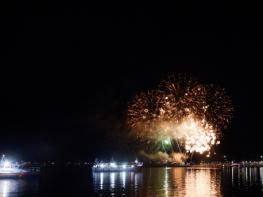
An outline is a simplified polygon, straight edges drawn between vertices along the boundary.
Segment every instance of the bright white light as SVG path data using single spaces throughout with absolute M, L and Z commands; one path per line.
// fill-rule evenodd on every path
M 104 164 L 100 164 L 99 166 L 100 168 L 104 168 Z
M 126 169 L 126 165 L 125 164 L 121 167 L 124 169 Z
M 0 161 L 0 173 L 3 174 L 7 174 L 11 173 L 12 174 L 21 173 L 25 172 L 25 170 L 19 169 L 17 165 L 13 162 L 9 161 L 10 160 L 5 159 L 5 156 L 2 156 L 2 159 Z
M 122 178 L 123 188 L 125 188 L 126 182 L 126 172 L 125 171 L 121 173 Z
M 5 162 L 4 160 L 3 166 L 4 168 L 8 168 L 11 167 L 11 161 L 10 163 L 7 159 Z
M 110 167 L 116 168 L 117 167 L 116 163 L 110 163 Z
M 2 191 L 3 197 L 7 197 L 8 196 L 9 188 L 9 183 L 6 181 L 3 182 Z
M 131 168 L 134 168 L 134 165 L 131 165 Z
M 104 174 L 102 173 L 100 173 L 100 188 L 103 189 L 103 184 Z

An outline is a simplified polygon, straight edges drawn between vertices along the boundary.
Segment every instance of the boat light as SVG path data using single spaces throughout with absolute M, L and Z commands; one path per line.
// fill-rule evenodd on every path
M 7 160 L 5 162 L 4 160 L 3 166 L 4 168 L 8 168 L 11 167 L 11 162 Z
M 110 163 L 110 167 L 116 168 L 117 167 L 116 163 Z

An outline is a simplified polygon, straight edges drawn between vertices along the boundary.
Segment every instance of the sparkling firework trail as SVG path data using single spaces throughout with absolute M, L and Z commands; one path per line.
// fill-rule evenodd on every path
M 146 140 L 160 141 L 160 139 L 170 139 L 170 141 L 175 141 L 179 150 L 183 150 L 190 153 L 197 152 L 201 154 L 205 152 L 209 152 L 213 145 L 220 143 L 219 138 L 221 133 L 221 129 L 225 129 L 231 118 L 233 110 L 230 97 L 226 94 L 224 89 L 213 85 L 209 85 L 200 83 L 196 80 L 185 74 L 180 74 L 176 76 L 171 76 L 168 80 L 161 82 L 158 90 L 143 92 L 135 96 L 128 108 L 128 124 L 134 135 L 143 141 Z

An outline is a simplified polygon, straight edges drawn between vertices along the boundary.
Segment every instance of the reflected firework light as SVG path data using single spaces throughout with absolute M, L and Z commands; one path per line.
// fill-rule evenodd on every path
M 161 141 L 164 147 L 165 146 L 169 145 L 177 147 L 174 149 L 185 153 L 192 153 L 197 152 L 201 154 L 209 152 L 212 146 L 220 143 L 219 139 L 222 129 L 225 129 L 231 118 L 233 110 L 230 97 L 225 92 L 225 90 L 214 85 L 202 84 L 188 75 L 180 74 L 177 76 L 171 76 L 168 80 L 161 82 L 158 89 L 153 91 L 143 92 L 135 96 L 128 108 L 128 124 L 135 136 L 142 141 L 146 140 L 155 141 Z

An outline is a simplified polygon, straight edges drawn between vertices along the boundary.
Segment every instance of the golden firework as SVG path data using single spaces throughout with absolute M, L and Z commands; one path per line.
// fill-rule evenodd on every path
M 197 152 L 201 154 L 205 152 L 209 152 L 212 146 L 220 143 L 219 139 L 222 129 L 226 128 L 231 118 L 233 110 L 230 97 L 226 93 L 224 89 L 214 85 L 202 84 L 188 75 L 182 74 L 171 76 L 160 84 L 156 90 L 145 92 L 136 95 L 128 107 L 128 124 L 134 134 L 141 139 L 154 140 L 159 141 L 164 137 L 168 137 L 176 142 L 179 150 L 183 150 L 190 153 Z

